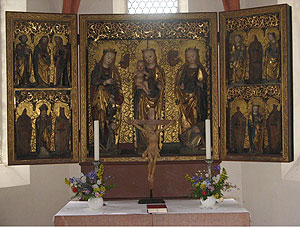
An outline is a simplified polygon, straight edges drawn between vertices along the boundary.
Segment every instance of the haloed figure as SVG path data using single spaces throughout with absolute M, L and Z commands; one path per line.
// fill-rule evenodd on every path
M 30 83 L 30 78 L 32 74 L 32 51 L 30 47 L 27 44 L 28 39 L 26 35 L 21 35 L 20 37 L 19 35 L 20 44 L 19 42 L 16 46 L 15 59 L 15 84 L 19 86 L 28 86 Z
M 232 83 L 238 83 L 243 82 L 245 78 L 246 62 L 246 49 L 242 41 L 242 36 L 240 35 L 236 35 L 235 34 L 233 43 L 232 48 L 230 55 L 231 55 L 230 62 L 230 67 L 232 70 Z
M 39 41 L 38 45 L 35 46 L 34 51 L 33 59 L 34 73 L 39 86 L 49 86 L 51 81 L 50 80 L 50 68 L 51 58 L 49 52 L 49 48 L 48 46 L 49 40 L 48 36 L 43 36 Z
M 56 75 L 55 81 L 54 84 L 58 86 L 69 86 L 69 75 L 68 71 L 69 63 L 69 53 L 68 49 L 64 44 L 63 46 L 63 41 L 61 37 L 57 36 L 55 36 L 54 39 L 55 43 L 54 52 L 54 57 L 53 55 L 54 60 Z
M 248 130 L 250 146 L 250 152 L 253 153 L 263 153 L 263 129 L 263 125 L 264 121 L 263 117 L 259 112 L 259 105 L 253 105 L 252 107 L 252 111 L 249 116 L 248 119 Z
M 62 107 L 60 107 L 60 114 L 57 118 L 55 122 L 55 154 L 58 155 L 67 155 L 70 150 L 69 143 L 70 143 L 71 135 L 71 126 L 65 114 L 65 109 Z
M 275 33 L 268 33 L 268 38 L 269 42 L 266 48 L 265 55 L 265 62 L 266 74 L 267 80 L 276 81 L 279 79 L 280 70 L 279 72 L 280 64 L 280 51 L 278 42 L 276 40 Z
M 104 50 L 101 60 L 97 62 L 91 76 L 91 99 L 92 108 L 93 120 L 99 120 L 100 124 L 100 143 L 104 146 L 106 146 L 108 134 L 109 134 L 107 122 L 107 118 L 108 110 L 109 106 L 113 106 L 116 110 L 114 117 L 115 123 L 120 122 L 121 116 L 121 106 L 123 102 L 123 97 L 121 87 L 121 78 L 116 66 L 115 65 L 116 52 L 113 50 Z M 116 128 L 119 128 L 117 124 Z M 116 134 L 119 132 L 115 132 Z
M 180 113 L 180 117 L 179 121 L 180 127 L 180 134 L 198 123 L 205 120 L 207 116 L 207 87 L 206 82 L 207 78 L 207 74 L 203 66 L 200 62 L 199 57 L 199 50 L 195 48 L 188 48 L 185 52 L 185 62 L 178 72 L 176 78 L 175 92 L 176 98 L 176 102 L 179 107 Z
M 47 113 L 48 109 L 47 105 L 43 104 L 39 109 L 40 109 L 40 114 L 36 121 L 35 126 L 36 124 L 36 151 L 38 155 L 39 158 L 45 158 L 50 156 L 51 142 L 52 123 L 51 118 Z

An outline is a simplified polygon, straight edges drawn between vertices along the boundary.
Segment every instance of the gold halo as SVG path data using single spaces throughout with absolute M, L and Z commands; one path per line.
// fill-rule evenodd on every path
M 134 66 L 135 67 L 138 60 L 143 60 L 143 56 L 142 51 L 149 48 L 151 49 L 151 48 L 155 50 L 157 60 L 157 64 L 159 64 L 161 60 L 161 47 L 157 41 L 149 40 L 148 41 L 148 48 L 147 45 L 147 40 L 142 40 L 137 46 L 135 54 L 136 58 L 132 61 L 132 63 Z
M 39 42 L 39 40 L 40 40 L 42 36 L 47 36 L 49 40 L 49 43 L 51 43 L 50 40 L 50 38 L 48 34 L 44 33 L 40 33 L 36 35 L 35 35 L 34 39 L 34 43 L 33 43 L 35 47 Z
M 236 35 L 240 35 L 242 38 L 242 43 L 245 44 L 245 41 L 247 36 L 245 31 L 240 30 L 236 30 L 232 32 L 229 37 L 229 43 L 232 44 L 233 44 L 234 40 L 234 36 Z
M 115 66 L 117 66 L 118 62 L 120 62 L 121 58 L 121 52 L 118 46 L 117 46 L 115 41 L 100 41 L 96 43 L 95 44 L 95 49 L 96 49 L 94 57 L 95 61 L 98 62 L 102 59 L 101 58 L 103 55 L 104 50 L 109 49 L 114 49 L 116 52 Z
M 25 102 L 21 102 L 18 106 L 16 110 L 16 119 L 18 119 L 22 114 L 25 108 L 26 110 L 27 108 L 27 115 L 32 119 L 33 119 L 35 115 L 33 111 L 33 105 L 31 103 Z
M 276 105 L 278 107 L 278 111 L 280 109 L 280 105 L 279 101 L 273 98 L 269 98 L 267 101 L 266 108 L 267 106 L 267 108 L 269 114 L 273 109 L 273 105 Z
M 252 110 L 252 106 L 255 105 L 259 105 L 259 112 L 260 114 L 264 114 L 265 112 L 265 105 L 266 105 L 262 98 L 256 97 L 254 98 L 252 98 L 248 104 L 248 114 L 251 114 Z
M 61 38 L 62 38 L 63 42 L 63 45 L 66 45 L 68 42 L 68 40 L 66 36 L 64 35 L 58 34 L 54 34 L 52 41 L 53 45 L 55 45 L 55 41 L 54 40 L 55 36 L 57 36 Z
M 55 103 L 53 109 L 55 110 L 53 110 L 55 117 L 59 117 L 60 113 L 60 107 L 64 108 L 65 112 L 65 115 L 67 119 L 70 119 L 71 113 L 70 114 L 70 109 L 67 103 L 59 102 L 57 103 Z
M 36 111 L 35 111 L 39 117 L 40 113 L 40 109 L 38 108 L 44 104 L 48 107 L 47 114 L 48 115 L 50 115 L 51 109 L 51 104 L 48 102 L 44 100 L 42 100 L 38 102 L 36 106 Z
M 269 42 L 268 35 L 268 33 L 275 33 L 275 37 L 276 41 L 278 41 L 280 37 L 279 30 L 275 28 L 268 28 L 265 33 L 266 44 L 267 43 Z
M 230 103 L 230 119 L 234 113 L 236 113 L 237 106 L 238 107 L 240 107 L 240 110 L 243 115 L 246 116 L 248 112 L 247 105 L 246 101 L 242 99 L 235 99 L 234 101 Z
M 19 37 L 23 35 L 26 35 L 28 40 L 27 43 L 27 45 L 32 46 L 33 46 L 33 43 L 31 42 L 31 38 L 29 34 L 23 33 L 19 33 L 21 34 L 18 34 L 15 40 L 15 44 L 16 46 L 19 42 L 20 43 Z
M 199 59 L 202 64 L 204 64 L 206 59 L 205 60 L 206 54 L 206 45 L 205 41 L 201 40 L 191 40 L 184 42 L 184 43 L 181 47 L 179 51 L 179 55 L 185 63 L 185 50 L 189 48 L 195 48 L 199 49 Z
M 254 36 L 256 35 L 259 42 L 261 42 L 263 44 L 265 42 L 264 35 L 263 31 L 260 29 L 251 29 L 248 34 L 248 40 L 247 38 L 248 44 L 249 46 L 250 44 L 250 43 L 254 41 Z

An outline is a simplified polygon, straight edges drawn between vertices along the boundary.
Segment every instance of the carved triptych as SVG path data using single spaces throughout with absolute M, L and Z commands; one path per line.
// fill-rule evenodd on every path
M 7 12 L 7 60 L 9 164 L 36 164 L 92 161 L 94 149 L 94 121 L 99 120 L 100 159 L 105 162 L 137 162 L 144 161 L 141 156 L 148 143 L 145 133 L 131 124 L 132 120 L 153 120 L 157 122 L 167 120 L 175 121 L 165 129 L 163 125 L 150 126 L 160 131 L 158 142 L 160 153 L 159 161 L 188 161 L 205 159 L 205 119 L 211 119 L 212 158 L 224 160 L 292 161 L 292 139 L 290 22 L 289 5 L 278 5 L 261 8 L 220 13 L 220 77 L 218 73 L 217 13 L 168 14 L 164 15 L 79 15 L 80 42 L 77 43 L 76 15 L 25 13 Z M 78 48 L 80 55 L 80 77 L 77 72 Z

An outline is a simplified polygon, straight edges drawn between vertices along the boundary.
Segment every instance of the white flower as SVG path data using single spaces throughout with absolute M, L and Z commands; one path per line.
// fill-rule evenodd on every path
M 85 176 L 84 175 L 81 171 L 80 176 L 81 177 Z
M 220 175 L 218 174 L 219 175 L 215 176 L 212 178 L 214 182 L 218 182 L 220 178 Z
M 81 178 L 81 182 L 84 183 L 86 183 L 86 176 L 82 176 Z
M 94 190 L 95 189 L 99 187 L 97 186 L 99 185 L 95 184 L 92 186 Z
M 207 182 L 205 181 L 203 181 L 202 184 L 207 185 Z
M 101 185 L 102 181 L 101 180 L 97 180 L 97 184 L 100 185 Z
M 208 179 L 209 176 L 208 172 L 207 174 L 206 172 L 205 177 L 207 177 Z

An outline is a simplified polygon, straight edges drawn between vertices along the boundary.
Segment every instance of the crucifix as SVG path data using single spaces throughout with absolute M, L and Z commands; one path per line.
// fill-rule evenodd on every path
M 169 120 L 156 120 L 152 119 L 146 120 L 135 120 L 137 119 L 127 122 L 130 124 L 134 125 L 137 129 L 141 130 L 145 137 L 147 141 L 147 147 L 145 151 L 143 152 L 142 157 L 148 159 L 148 176 L 147 178 L 149 186 L 150 192 L 150 199 L 142 200 L 139 201 L 139 203 L 163 203 L 165 202 L 161 199 L 154 199 L 152 196 L 152 192 L 154 185 L 154 176 L 156 165 L 157 160 L 160 156 L 159 139 L 161 131 L 162 132 L 168 128 L 171 124 L 171 123 L 175 123 L 177 121 Z M 159 129 L 156 129 L 158 125 L 163 125 L 163 127 Z

